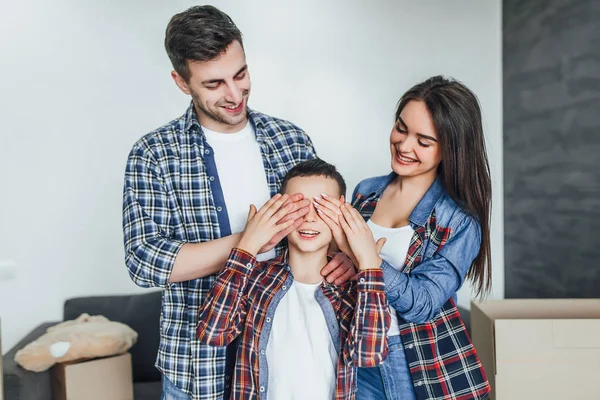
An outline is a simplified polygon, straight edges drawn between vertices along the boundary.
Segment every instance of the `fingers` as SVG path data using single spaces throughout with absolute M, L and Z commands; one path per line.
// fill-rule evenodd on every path
M 387 240 L 388 239 L 381 237 L 383 238 L 378 239 L 376 243 L 376 253 L 379 254 L 381 253 L 381 251 Z
M 332 197 L 322 194 L 321 197 L 313 197 L 313 202 L 317 204 L 320 208 L 324 210 L 328 210 L 336 214 L 340 214 L 340 206 L 344 204 L 336 198 Z
M 307 203 L 307 205 L 300 208 L 285 215 L 278 223 L 282 223 L 287 221 L 290 220 L 295 220 L 304 216 L 309 213 L 310 209 L 310 204 L 306 199 L 302 201 Z M 296 205 L 299 203 L 295 203 Z M 294 210 L 294 208 L 291 209 Z
M 297 193 L 289 195 L 289 201 L 293 202 L 294 203 L 298 202 L 304 199 L 304 195 L 301 193 Z M 308 201 L 307 199 L 306 201 Z
M 346 235 L 347 236 L 353 234 L 352 228 L 350 227 L 345 218 L 344 215 L 340 215 L 339 217 L 338 215 L 338 222 L 342 229 Z
M 338 268 L 342 263 L 342 262 L 343 261 L 338 258 L 334 257 L 321 269 L 321 274 L 324 276 L 328 276 L 331 272 Z
M 333 221 L 337 224 L 338 216 L 342 214 L 341 213 L 337 207 L 334 211 L 328 207 L 323 206 L 316 202 L 313 202 L 315 208 L 319 214 L 321 216 L 326 215 L 329 219 Z
M 352 207 L 347 203 L 341 207 L 340 208 L 343 218 L 344 219 L 351 230 L 353 232 L 357 233 L 359 230 L 359 222 L 361 221 L 356 220 L 354 215 L 352 212 Z
M 274 203 L 282 197 L 282 196 L 283 195 L 278 193 L 269 199 L 258 211 L 258 213 L 263 213 Z
M 346 272 L 341 276 L 335 280 L 335 283 L 336 285 L 340 285 L 346 282 L 351 279 L 354 276 L 357 274 L 354 268 L 348 268 Z
M 271 220 L 274 220 L 275 223 L 285 223 L 289 221 L 293 223 L 294 219 L 289 218 L 282 222 L 280 222 L 292 209 L 294 206 L 294 204 L 289 202 L 284 204 L 272 215 Z
M 329 273 L 326 277 L 327 282 L 332 283 L 334 283 L 336 279 L 340 278 L 345 274 L 347 270 L 340 264 L 338 264 L 338 265 L 333 271 Z M 333 258 L 331 262 L 330 260 L 330 263 L 334 261 Z
M 265 217 L 269 218 L 275 214 L 283 205 L 288 200 L 289 196 L 289 195 L 285 194 L 280 196 L 277 200 L 270 204 L 268 208 L 266 206 L 262 208 L 259 211 L 259 215 L 264 208 L 265 210 L 261 213 L 265 215 Z
M 247 219 L 248 221 L 254 217 L 257 212 L 257 210 L 256 208 L 252 203 L 249 207 L 248 217 Z

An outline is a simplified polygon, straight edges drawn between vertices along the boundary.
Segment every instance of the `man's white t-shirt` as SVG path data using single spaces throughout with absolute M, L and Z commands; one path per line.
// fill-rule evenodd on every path
M 390 228 L 381 226 L 376 224 L 369 219 L 367 223 L 373 234 L 375 240 L 385 237 L 387 240 L 382 249 L 380 257 L 391 265 L 397 270 L 401 270 L 404 265 L 410 244 L 414 231 L 410 225 L 397 228 Z M 388 336 L 400 335 L 398 320 L 396 311 L 390 305 L 391 323 L 390 328 L 388 331 Z
M 254 204 L 258 209 L 270 199 L 270 191 L 268 186 L 261 151 L 251 124 L 249 121 L 243 129 L 234 133 L 221 133 L 202 127 L 208 143 L 213 149 L 216 167 L 226 206 L 232 233 L 238 233 L 244 230 L 247 219 L 250 204 Z M 261 261 L 275 257 L 275 249 L 259 255 L 257 259 Z
M 338 356 L 327 326 L 324 314 L 315 297 L 315 291 L 320 289 L 320 284 L 305 284 L 295 281 L 279 303 L 275 312 L 267 347 L 268 381 L 267 400 L 280 400 L 335 399 L 336 377 Z

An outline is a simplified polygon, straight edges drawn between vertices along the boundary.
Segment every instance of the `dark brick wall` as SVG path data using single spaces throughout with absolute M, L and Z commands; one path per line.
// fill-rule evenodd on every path
M 503 49 L 505 237 L 505 294 L 507 298 L 524 297 L 600 297 L 600 0 L 503 0 Z

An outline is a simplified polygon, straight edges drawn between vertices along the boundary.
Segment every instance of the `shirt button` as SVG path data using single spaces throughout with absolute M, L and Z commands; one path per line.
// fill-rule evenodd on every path
M 222 207 L 220 206 L 218 206 L 217 209 L 218 212 L 221 212 L 222 211 Z
M 225 378 L 226 380 L 230 380 L 230 376 L 226 376 Z
M 267 317 L 266 320 L 267 323 L 270 323 L 271 322 L 271 318 Z
M 246 266 L 246 267 L 251 268 L 252 268 L 252 264 L 251 263 L 247 263 Z
M 215 177 L 214 179 L 214 176 L 210 176 L 209 179 L 210 181 L 214 181 Z
M 262 386 L 259 388 L 260 392 L 264 392 L 265 390 L 264 386 Z
M 423 385 L 423 382 L 422 381 L 418 381 L 416 384 L 416 386 L 420 386 L 419 387 Z
M 204 153 L 208 155 L 209 153 L 210 155 L 210 150 L 209 149 L 205 149 Z
M 265 353 L 265 351 L 264 350 L 260 350 L 260 352 L 263 356 Z
M 365 281 L 365 278 L 360 278 L 359 282 L 362 283 L 366 282 Z
M 284 290 L 284 291 L 288 288 L 285 286 L 286 285 L 282 286 L 282 290 Z

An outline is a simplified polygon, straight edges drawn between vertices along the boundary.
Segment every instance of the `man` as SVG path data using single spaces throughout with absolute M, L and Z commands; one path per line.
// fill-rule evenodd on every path
M 127 162 L 124 187 L 123 220 L 126 263 L 132 280 L 141 287 L 164 287 L 161 320 L 161 338 L 156 365 L 163 375 L 163 397 L 178 399 L 227 399 L 234 357 L 226 357 L 226 348 L 201 345 L 195 337 L 198 310 L 219 271 L 223 268 L 230 251 L 239 242 L 245 223 L 249 204 L 262 204 L 277 193 L 282 178 L 296 163 L 316 157 L 310 138 L 294 124 L 248 109 L 247 103 L 250 92 L 250 81 L 241 34 L 229 16 L 212 6 L 191 7 L 173 17 L 167 27 L 165 46 L 174 68 L 172 76 L 178 87 L 193 100 L 183 116 L 144 136 L 134 145 Z M 260 259 L 270 259 L 280 250 L 276 245 L 290 232 L 298 227 L 309 210 L 309 203 L 300 193 L 290 196 L 291 208 L 281 222 L 295 220 L 290 227 L 276 235 L 260 251 Z M 323 271 L 328 280 L 340 283 L 354 274 L 354 269 L 340 252 Z

